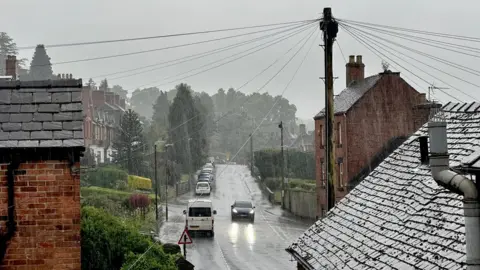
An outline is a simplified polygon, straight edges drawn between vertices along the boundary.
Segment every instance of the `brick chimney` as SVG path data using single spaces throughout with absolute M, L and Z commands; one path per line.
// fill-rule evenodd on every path
M 362 61 L 362 56 L 357 54 L 356 58 L 356 62 L 354 54 L 349 56 L 349 61 L 346 65 L 346 87 L 347 87 L 354 81 L 360 81 L 364 79 L 365 78 L 364 71 L 365 66 Z
M 16 80 L 16 56 L 8 55 L 5 64 L 6 62 L 5 69 L 6 69 L 5 74 L 7 76 L 12 76 L 12 80 Z
M 107 103 L 111 105 L 114 105 L 114 93 L 112 92 L 105 92 L 106 102 Z

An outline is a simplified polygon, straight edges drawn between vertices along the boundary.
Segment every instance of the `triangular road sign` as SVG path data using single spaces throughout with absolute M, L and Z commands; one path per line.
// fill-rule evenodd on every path
M 190 236 L 188 232 L 188 230 L 189 229 L 185 228 L 178 242 L 179 246 L 181 244 L 193 244 L 192 238 Z

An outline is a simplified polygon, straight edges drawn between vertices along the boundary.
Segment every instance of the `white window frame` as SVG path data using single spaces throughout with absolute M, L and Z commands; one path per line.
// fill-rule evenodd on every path
M 342 126 L 340 121 L 338 124 L 338 144 L 341 145 L 342 143 Z

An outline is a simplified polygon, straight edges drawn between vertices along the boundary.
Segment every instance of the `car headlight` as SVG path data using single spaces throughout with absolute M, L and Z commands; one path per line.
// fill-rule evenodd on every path
M 253 214 L 254 212 L 254 210 L 253 209 L 248 213 Z
M 231 210 L 235 213 L 237 213 L 237 210 L 235 209 Z

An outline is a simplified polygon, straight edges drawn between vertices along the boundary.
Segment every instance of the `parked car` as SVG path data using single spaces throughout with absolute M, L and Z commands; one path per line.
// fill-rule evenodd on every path
M 231 206 L 231 219 L 233 220 L 241 218 L 248 219 L 253 223 L 254 222 L 255 214 L 255 206 L 253 206 L 252 202 L 248 201 L 235 201 Z
M 211 187 L 209 183 L 210 182 L 199 181 L 201 182 L 197 182 L 195 190 L 195 194 L 198 195 L 210 195 L 211 191 Z
M 184 210 L 183 212 L 185 216 L 186 227 L 189 232 L 205 232 L 209 233 L 211 237 L 214 237 L 214 217 L 217 213 L 217 211 L 213 209 L 212 201 L 207 199 L 193 199 L 188 202 L 187 210 Z
M 210 168 L 205 168 L 201 170 L 200 173 L 201 174 L 203 174 L 207 173 L 211 175 L 212 175 L 214 181 L 215 179 L 215 173 L 214 169 Z

